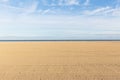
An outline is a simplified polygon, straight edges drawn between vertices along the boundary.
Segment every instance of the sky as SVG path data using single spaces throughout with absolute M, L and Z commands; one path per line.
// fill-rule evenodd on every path
M 0 39 L 41 39 L 39 40 L 49 39 L 56 40 L 56 39 L 60 40 L 65 39 L 73 39 L 77 40 L 82 39 L 120 39 L 120 0 L 0 0 Z

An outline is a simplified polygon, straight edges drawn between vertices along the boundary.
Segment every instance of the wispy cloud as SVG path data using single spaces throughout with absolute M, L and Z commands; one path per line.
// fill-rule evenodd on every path
M 38 5 L 38 2 L 36 1 L 35 0 L 32 4 L 25 8 L 24 9 L 23 14 L 28 14 L 35 13 L 37 9 Z
M 83 12 L 87 15 L 98 15 L 102 14 L 111 9 L 111 8 L 107 6 L 108 7 L 104 7 L 93 10 L 89 11 L 88 11 Z
M 86 6 L 88 6 L 90 4 L 90 0 L 86 0 L 84 4 Z
M 115 16 L 120 16 L 120 8 L 117 8 L 112 10 L 112 15 Z
M 117 16 L 115 15 L 119 16 L 120 14 L 120 9 L 118 5 L 119 1 L 118 3 L 119 0 L 116 3 L 116 7 L 110 6 L 103 6 L 99 7 L 93 6 L 93 3 L 91 8 L 91 5 L 89 4 L 93 2 L 90 1 L 92 0 L 84 0 L 83 3 L 80 3 L 80 0 L 57 0 L 59 1 L 52 0 L 50 3 L 49 0 L 39 0 L 41 1 L 35 0 L 31 0 L 31 1 L 27 3 L 24 1 L 18 1 L 17 5 L 18 4 L 21 6 L 17 6 L 10 4 L 6 4 L 0 3 L 1 5 L 0 4 L 1 9 L 4 8 L 4 9 L 0 11 L 0 12 L 5 11 L 7 11 L 8 14 L 8 12 L 11 13 L 11 11 L 14 15 L 15 13 L 24 15 L 35 14 L 39 14 L 40 11 L 40 14 L 47 14 L 45 13 L 49 14 L 50 12 L 50 16 L 52 14 L 58 15 L 56 14 L 66 15 L 71 14 L 78 15 L 82 15 L 80 14 L 85 15 L 108 15 Z M 5 2 L 10 2 L 10 0 L 1 0 Z M 88 6 L 89 7 L 85 7 L 87 8 L 84 7 L 87 6 Z M 87 5 L 90 5 L 90 6 L 89 6 Z
M 59 0 L 59 5 L 79 5 L 79 0 Z
M 6 35 L 10 33 L 12 35 L 16 33 L 19 33 L 15 35 L 27 35 L 25 36 L 32 35 L 42 35 L 40 36 L 55 35 L 53 36 L 59 35 L 68 36 L 69 34 L 69 37 L 77 35 L 78 38 L 80 34 L 120 34 L 120 11 L 120 7 L 118 6 L 98 6 L 100 7 L 93 6 L 91 7 L 90 3 L 93 3 L 89 0 L 84 0 L 82 4 L 82 0 L 80 4 L 80 0 L 57 0 L 59 1 L 52 0 L 52 2 L 47 2 L 50 0 L 31 0 L 31 2 L 27 3 L 19 1 L 18 4 L 22 3 L 21 4 L 20 6 L 16 6 L 11 4 L 2 3 L 8 1 L 4 1 L 0 3 L 0 35 L 2 34 Z M 44 4 L 45 5 L 40 5 L 40 1 Z M 70 8 L 73 8 L 71 11 Z M 50 6 L 53 5 L 55 6 Z M 84 7 L 87 6 L 89 7 Z M 68 13 L 69 15 L 66 14 Z
M 1 0 L 1 2 L 5 2 L 5 3 L 10 1 L 8 0 Z
M 55 12 L 50 9 L 45 9 L 47 10 L 43 10 L 42 9 L 41 14 L 48 14 L 53 13 Z
M 79 5 L 79 1 L 77 0 L 67 0 L 65 1 L 66 5 Z
M 83 11 L 83 15 L 94 15 L 101 16 L 99 15 L 106 16 L 120 16 L 120 8 L 118 7 L 113 8 L 108 6 L 106 7 L 98 8 L 93 10 L 89 10 Z
M 47 5 L 48 5 L 48 1 L 46 0 L 40 0 L 43 2 L 40 4 Z

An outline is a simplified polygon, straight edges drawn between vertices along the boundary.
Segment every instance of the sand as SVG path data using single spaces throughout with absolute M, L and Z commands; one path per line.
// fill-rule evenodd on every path
M 80 42 L 0 42 L 0 80 L 120 80 L 120 42 L 118 41 L 114 42 L 116 41 L 92 41 L 90 42 L 86 41 L 82 41 Z

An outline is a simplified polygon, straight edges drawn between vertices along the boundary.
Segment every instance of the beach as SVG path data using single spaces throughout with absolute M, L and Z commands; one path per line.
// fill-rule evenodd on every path
M 67 42 L 67 41 L 58 41 L 54 42 L 50 41 L 43 42 L 45 41 L 37 42 L 31 42 L 27 41 L 29 42 L 0 42 L 0 80 L 120 80 L 120 41 L 72 41 Z

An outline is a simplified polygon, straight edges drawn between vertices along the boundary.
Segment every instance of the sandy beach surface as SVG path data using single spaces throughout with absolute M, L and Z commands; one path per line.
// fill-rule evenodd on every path
M 0 42 L 0 80 L 120 80 L 120 42 L 118 41 L 84 41 L 78 42 L 80 41 L 74 42 L 69 42 L 65 41 L 67 42 Z

